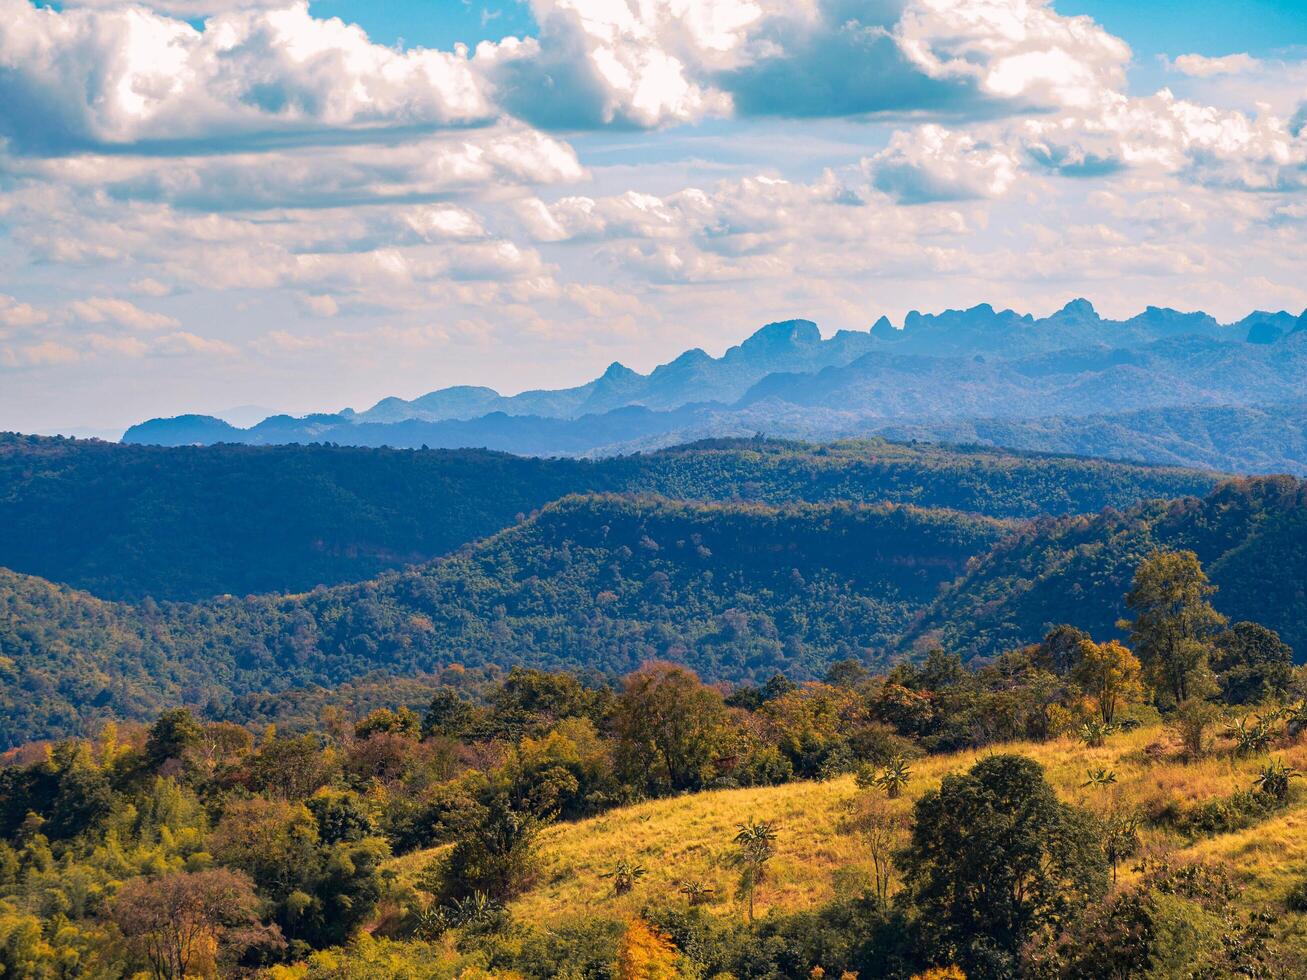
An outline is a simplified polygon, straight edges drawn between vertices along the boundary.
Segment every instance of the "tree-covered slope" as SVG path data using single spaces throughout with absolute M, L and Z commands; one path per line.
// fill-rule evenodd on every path
M 1128 614 L 1123 599 L 1139 561 L 1154 548 L 1194 550 L 1219 590 L 1213 601 L 1217 609 L 1233 620 L 1256 620 L 1278 631 L 1301 659 L 1307 652 L 1307 484 L 1288 477 L 1231 480 L 1206 497 L 1150 502 L 1127 510 L 1035 522 L 1002 543 L 990 554 L 974 564 L 962 581 L 941 596 L 905 639 L 904 648 L 919 648 L 936 643 L 967 656 L 993 654 L 1039 638 L 1050 624 L 1073 623 L 1095 635 L 1112 636 L 1116 620 Z
M 953 449 L 873 440 L 821 446 L 761 440 L 725 440 L 601 461 L 522 458 L 485 451 L 404 451 L 319 445 L 262 447 L 230 446 L 165 448 L 0 435 L 0 566 L 89 590 L 104 598 L 194 600 L 216 595 L 301 590 L 370 578 L 385 570 L 428 560 L 497 531 L 557 498 L 579 492 L 649 492 L 675 498 L 766 502 L 885 501 L 959 509 L 1003 518 L 1096 511 L 1106 506 L 1127 507 L 1142 499 L 1206 492 L 1219 478 L 1211 473 L 983 449 Z
M 14 572 L 0 574 L 0 745 L 71 732 L 99 717 L 141 717 L 170 704 L 222 702 L 246 693 L 344 681 L 380 669 L 411 675 L 454 661 L 468 665 L 517 663 L 623 673 L 652 658 L 678 659 L 714 679 L 760 679 L 782 668 L 799 677 L 818 675 L 835 659 L 871 655 L 888 645 L 939 590 L 1012 528 L 995 519 L 893 505 L 807 504 L 778 508 L 747 504 L 688 504 L 652 498 L 573 496 L 545 508 L 538 516 L 442 561 L 362 583 L 290 596 L 223 598 L 199 604 L 109 603 Z
M 1246 407 L 1172 407 L 1078 417 L 950 419 L 883 425 L 879 430 L 886 438 L 990 445 L 1053 453 L 1072 453 L 1103 458 L 1138 460 L 1159 464 L 1209 467 L 1213 469 L 1250 474 L 1289 473 L 1307 477 L 1307 403 Z

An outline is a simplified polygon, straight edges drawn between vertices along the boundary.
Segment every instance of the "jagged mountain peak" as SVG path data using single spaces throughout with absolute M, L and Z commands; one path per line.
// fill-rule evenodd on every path
M 617 361 L 613 361 L 604 371 L 599 380 L 603 382 L 612 382 L 632 380 L 641 377 L 637 372 L 629 368 Z
M 1058 312 L 1058 316 L 1097 320 L 1101 319 L 1093 305 L 1087 298 L 1076 298 L 1065 304 Z
M 820 330 L 814 322 L 804 319 L 792 319 L 767 324 L 758 330 L 737 347 L 728 351 L 727 357 L 736 351 L 752 353 L 757 352 L 769 352 L 791 348 L 810 347 L 821 343 Z

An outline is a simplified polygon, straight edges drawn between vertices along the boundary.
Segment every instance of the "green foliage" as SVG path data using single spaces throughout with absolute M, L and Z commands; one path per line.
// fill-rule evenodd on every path
M 888 501 L 953 508 L 1006 517 L 1097 511 L 1106 506 L 1125 507 L 1141 499 L 1205 492 L 1216 480 L 1211 473 L 982 449 L 946 449 L 873 440 L 820 447 L 764 440 L 720 440 L 656 453 L 599 461 L 525 458 L 478 450 L 405 451 L 313 445 L 160 448 L 9 434 L 0 438 L 0 565 L 115 598 L 195 599 L 227 593 L 293 592 L 372 577 L 385 570 L 436 557 L 496 531 L 569 492 L 649 492 L 681 499 L 787 502 Z
M 1075 517 L 1039 522 L 1021 530 L 971 565 L 960 583 L 942 595 L 899 644 L 909 651 L 938 643 L 967 657 L 990 656 L 1036 641 L 1054 623 L 1072 623 L 1098 638 L 1112 638 L 1116 623 L 1130 612 L 1123 601 L 1139 565 L 1155 550 L 1193 551 L 1219 590 L 1210 600 L 1218 612 L 1235 621 L 1261 621 L 1301 656 L 1307 649 L 1307 613 L 1299 583 L 1307 578 L 1307 484 L 1288 477 L 1262 477 L 1228 481 L 1204 498 L 1148 502 L 1122 511 L 1110 510 L 1093 517 Z
M 1158 551 L 1149 554 L 1136 571 L 1131 589 L 1126 596 L 1127 605 L 1136 615 L 1130 624 L 1131 638 L 1159 698 L 1169 698 L 1172 704 L 1181 705 L 1193 697 L 1201 697 L 1209 692 L 1209 658 L 1217 632 L 1226 620 L 1210 606 L 1209 597 L 1218 590 L 1211 585 L 1194 551 Z
M 1259 793 L 1265 794 L 1281 805 L 1287 802 L 1292 779 L 1302 778 L 1303 773 L 1279 760 L 1272 759 L 1264 766 L 1256 778 L 1255 785 Z
M 1257 623 L 1237 622 L 1216 636 L 1212 665 L 1221 689 L 1222 700 L 1231 704 L 1253 704 L 1284 696 L 1292 684 L 1293 651 L 1275 632 Z
M 533 883 L 538 872 L 538 838 L 549 818 L 517 808 L 507 787 L 500 787 L 489 796 L 483 805 L 481 817 L 466 835 L 456 842 L 440 870 L 439 897 L 448 902 L 466 898 L 480 892 L 499 903 L 518 896 Z
M 774 855 L 777 831 L 773 821 L 751 821 L 741 825 L 733 840 L 735 848 L 730 857 L 731 862 L 740 869 L 739 887 L 742 895 L 747 897 L 749 922 L 754 920 L 756 891 L 759 885 L 763 882 L 767 864 Z
M 943 962 L 960 962 L 969 977 L 999 977 L 1012 974 L 1020 948 L 1038 930 L 1062 923 L 1107 891 L 1107 865 L 1091 817 L 1059 801 L 1038 764 L 1021 756 L 1000 755 L 981 760 L 967 774 L 946 776 L 940 789 L 926 794 L 917 802 L 911 840 L 903 855 L 906 880 L 931 945 Z
M 603 873 L 600 877 L 606 879 L 611 879 L 613 883 L 613 895 L 618 896 L 625 895 L 631 891 L 639 880 L 647 874 L 647 869 L 638 863 L 621 858 L 610 871 Z
M 674 657 L 720 680 L 768 678 L 778 670 L 819 677 L 832 660 L 863 657 L 894 635 L 974 555 L 1002 536 L 1007 527 L 993 520 L 890 506 L 808 505 L 776 509 L 749 505 L 690 505 L 650 499 L 570 498 L 460 556 L 358 585 L 281 598 L 224 599 L 202 604 L 118 606 L 0 570 L 0 733 L 0 745 L 95 726 L 103 717 L 142 718 L 181 700 L 221 706 L 249 693 L 348 681 L 382 668 L 393 673 L 431 673 L 456 658 L 467 668 L 510 663 L 624 673 L 651 659 Z
M 700 789 L 710 780 L 712 763 L 723 739 L 726 714 L 721 694 L 701 684 L 692 672 L 672 664 L 654 663 L 628 676 L 616 705 L 613 722 L 619 741 L 619 767 L 632 783 L 652 792 Z

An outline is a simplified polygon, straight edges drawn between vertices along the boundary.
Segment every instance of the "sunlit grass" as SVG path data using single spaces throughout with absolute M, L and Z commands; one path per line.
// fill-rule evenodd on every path
M 758 911 L 808 909 L 832 898 L 846 869 L 866 870 L 869 858 L 843 826 L 850 802 L 860 792 L 850 775 L 825 782 L 798 782 L 777 787 L 719 790 L 643 803 L 583 821 L 550 827 L 541 838 L 542 872 L 537 886 L 511 905 L 515 918 L 543 924 L 580 916 L 622 918 L 648 904 L 677 900 L 681 881 L 694 879 L 715 889 L 714 909 L 721 915 L 744 915 L 743 905 L 735 896 L 736 873 L 727 861 L 738 826 L 750 820 L 772 820 L 778 828 L 777 851 L 757 896 Z M 1063 800 L 1101 811 L 1111 806 L 1157 813 L 1168 805 L 1187 806 L 1250 789 L 1267 756 L 1235 757 L 1223 742 L 1202 761 L 1185 762 L 1163 727 L 1153 726 L 1112 736 L 1102 748 L 1088 748 L 1071 737 L 1044 743 L 1018 743 L 913 760 L 913 776 L 902 798 L 885 804 L 908 816 L 917 797 L 938 786 L 945 774 L 964 771 L 986 755 L 1017 751 L 1038 761 Z M 1295 785 L 1289 809 L 1241 832 L 1195 842 L 1158 828 L 1142 832 L 1146 846 L 1174 850 L 1178 858 L 1226 862 L 1246 890 L 1247 902 L 1280 904 L 1291 885 L 1307 877 L 1307 787 Z M 626 896 L 614 896 L 611 880 L 601 877 L 621 859 L 641 864 L 647 873 Z M 1307 770 L 1307 744 L 1277 748 L 1272 755 Z M 1085 787 L 1087 769 L 1112 769 L 1118 781 L 1110 787 Z M 435 853 L 423 852 L 396 862 L 403 876 L 415 875 Z M 1122 885 L 1136 877 L 1126 864 L 1121 868 Z

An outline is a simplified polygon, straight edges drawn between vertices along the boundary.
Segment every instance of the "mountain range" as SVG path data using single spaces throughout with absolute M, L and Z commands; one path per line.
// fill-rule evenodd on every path
M 244 430 L 207 415 L 150 420 L 128 430 L 123 441 L 164 445 L 228 443 L 269 444 L 325 442 L 359 446 L 489 448 L 530 455 L 608 455 L 704 438 L 762 432 L 785 437 L 832 438 L 912 430 L 923 437 L 994 443 L 1007 427 L 1024 448 L 1086 450 L 1067 444 L 1077 419 L 1093 419 L 1092 452 L 1115 458 L 1239 469 L 1305 471 L 1296 447 L 1303 433 L 1302 381 L 1307 375 L 1307 314 L 1256 312 L 1233 324 L 1220 324 L 1212 316 L 1151 307 L 1127 321 L 1104 320 L 1086 300 L 1077 300 L 1041 320 L 986 305 L 934 315 L 910 313 L 901 328 L 882 317 L 868 332 L 841 331 L 826 340 L 810 320 L 771 323 L 718 358 L 693 349 L 643 375 L 614 362 L 600 377 L 580 387 L 503 396 L 489 388 L 448 387 L 414 399 L 386 398 L 370 409 L 304 416 L 273 416 Z M 1181 431 L 1219 430 L 1231 409 L 1270 410 L 1243 417 L 1247 449 L 1223 444 L 1218 431 L 1188 439 Z M 1171 437 L 1156 434 L 1141 412 L 1185 412 Z

